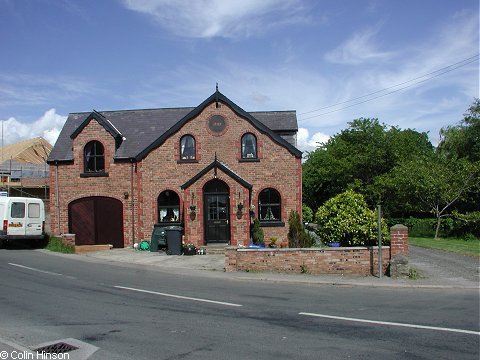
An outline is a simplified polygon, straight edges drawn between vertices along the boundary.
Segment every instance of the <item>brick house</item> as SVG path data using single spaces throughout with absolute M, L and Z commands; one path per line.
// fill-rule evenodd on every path
M 135 242 L 150 238 L 154 224 L 180 224 L 184 229 L 184 241 L 199 246 L 215 243 L 224 243 L 232 245 L 247 244 L 250 240 L 250 228 L 254 217 L 259 218 L 266 238 L 276 237 L 280 240 L 286 240 L 288 229 L 288 215 L 293 209 L 301 213 L 302 201 L 301 176 L 301 152 L 296 147 L 297 121 L 295 111 L 246 112 L 217 90 L 196 108 L 174 108 L 110 111 L 70 114 L 48 159 L 50 170 L 50 204 L 52 234 L 76 233 L 76 244 L 111 244 L 115 247 L 131 246 Z

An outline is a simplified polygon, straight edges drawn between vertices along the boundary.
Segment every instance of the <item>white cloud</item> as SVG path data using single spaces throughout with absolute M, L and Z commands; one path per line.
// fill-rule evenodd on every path
M 163 27 L 180 36 L 199 38 L 222 37 L 231 37 L 250 36 L 272 27 L 287 23 L 304 22 L 307 15 L 301 13 L 303 8 L 299 1 L 295 0 L 241 0 L 198 0 L 194 1 L 186 0 L 182 1 L 176 0 L 122 0 L 125 7 L 131 10 L 146 14 L 151 17 Z M 278 16 L 278 14 L 287 14 L 287 16 Z
M 315 150 L 319 145 L 328 141 L 330 136 L 321 132 L 317 132 L 310 136 L 309 130 L 305 128 L 299 128 L 297 135 L 297 146 L 301 151 L 305 152 L 309 152 Z
M 42 116 L 33 122 L 29 123 L 20 121 L 13 117 L 6 120 L 2 120 L 3 128 L 3 141 L 4 145 L 15 143 L 24 140 L 34 138 L 39 136 L 44 138 L 53 145 L 56 141 L 61 130 L 68 116 L 63 116 L 56 113 L 56 110 L 52 108 L 44 113 Z
M 334 49 L 325 54 L 324 59 L 332 63 L 349 64 L 362 64 L 368 62 L 377 62 L 391 59 L 394 54 L 393 52 L 383 51 L 379 50 L 378 46 L 373 39 L 379 30 L 378 25 L 377 27 L 368 29 L 355 33 L 347 40 Z

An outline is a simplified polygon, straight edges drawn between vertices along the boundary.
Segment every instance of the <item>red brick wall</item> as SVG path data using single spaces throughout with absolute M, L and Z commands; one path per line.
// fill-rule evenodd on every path
M 374 248 L 359 247 L 333 248 L 283 249 L 238 249 L 230 247 L 226 249 L 225 267 L 226 271 L 247 271 L 270 272 L 285 272 L 317 274 L 358 275 L 366 276 L 372 274 L 378 274 L 378 249 Z M 389 262 L 389 247 L 382 247 L 382 253 L 383 271 L 386 272 Z
M 103 196 L 110 197 L 120 200 L 123 204 L 124 230 L 124 244 L 129 245 L 133 239 L 131 227 L 132 218 L 131 213 L 131 163 L 114 163 L 113 158 L 115 147 L 115 140 L 97 121 L 92 120 L 73 141 L 73 151 L 75 159 L 73 164 L 50 165 L 50 198 L 51 232 L 58 235 L 68 233 L 68 204 L 77 199 L 93 196 Z M 92 140 L 100 141 L 103 145 L 105 150 L 105 170 L 109 177 L 79 177 L 84 172 L 83 153 L 85 145 Z M 58 198 L 57 200 L 56 181 L 58 173 Z M 124 192 L 129 192 L 129 199 L 124 199 Z
M 277 237 L 279 242 L 287 240 L 288 224 L 288 215 L 292 209 L 301 212 L 301 159 L 295 157 L 285 148 L 276 143 L 267 135 L 259 131 L 245 119 L 238 116 L 227 105 L 220 103 L 218 109 L 214 103 L 205 108 L 197 117 L 191 120 L 135 166 L 133 177 L 133 194 L 131 190 L 131 163 L 113 163 L 115 141 L 109 133 L 93 119 L 74 140 L 73 147 L 75 162 L 71 164 L 52 165 L 50 173 L 52 232 L 56 234 L 68 233 L 68 203 L 79 198 L 91 196 L 110 196 L 123 202 L 124 238 L 125 245 L 130 245 L 133 240 L 137 241 L 150 238 L 154 223 L 158 223 L 157 198 L 164 189 L 174 191 L 180 196 L 182 216 L 185 221 L 185 241 L 203 245 L 204 218 L 203 209 L 203 185 L 214 177 L 213 169 L 184 191 L 180 187 L 214 161 L 216 152 L 218 160 L 243 179 L 253 185 L 252 194 L 252 202 L 258 210 L 258 195 L 260 190 L 269 187 L 275 188 L 282 196 L 282 220 L 286 225 L 282 227 L 264 227 L 265 238 Z M 231 245 L 246 244 L 249 240 L 250 219 L 248 214 L 249 202 L 249 190 L 219 169 L 216 175 L 230 187 L 230 211 Z M 83 172 L 83 151 L 85 144 L 92 140 L 100 141 L 104 145 L 107 177 L 81 178 L 79 174 Z M 240 162 L 240 139 L 245 132 L 253 133 L 257 138 L 259 162 Z M 196 141 L 197 162 L 179 162 L 179 148 L 180 138 L 187 134 L 193 135 Z M 208 121 L 212 115 L 221 115 L 226 119 L 227 127 L 221 134 L 212 133 L 208 128 Z M 59 208 L 56 207 L 56 170 L 58 170 Z M 196 205 L 196 218 L 190 218 L 190 204 Z M 244 208 L 241 216 L 237 217 L 237 203 L 242 203 Z M 132 231 L 132 199 L 134 204 L 134 231 Z M 129 192 L 129 199 L 124 199 L 123 192 Z M 57 215 L 60 211 L 60 221 Z
M 402 254 L 408 257 L 408 227 L 398 224 L 390 228 L 390 239 L 391 255 L 392 257 L 397 254 Z
M 360 275 L 364 276 L 373 275 L 378 275 L 378 248 L 371 247 L 318 248 L 296 249 L 238 249 L 234 247 L 228 247 L 225 253 L 225 271 L 289 272 L 300 273 L 304 272 L 312 274 Z M 382 263 L 383 273 L 386 272 L 392 256 L 396 254 L 401 250 L 404 255 L 408 254 L 408 229 L 402 225 L 397 225 L 391 228 L 391 239 L 395 241 L 395 245 L 382 247 Z M 406 238 L 403 230 L 407 231 Z
M 301 160 L 296 158 L 286 149 L 273 141 L 266 135 L 259 131 L 246 120 L 236 115 L 227 105 L 221 103 L 218 109 L 214 103 L 205 108 L 203 112 L 186 124 L 159 147 L 151 152 L 142 162 L 140 171 L 142 175 L 142 194 L 145 201 L 140 204 L 144 233 L 139 236 L 145 236 L 157 220 L 156 207 L 158 195 L 166 188 L 173 188 L 182 199 L 185 223 L 185 241 L 203 246 L 204 217 L 203 210 L 203 185 L 214 177 L 213 169 L 188 188 L 183 191 L 179 187 L 214 161 L 216 152 L 217 159 L 242 178 L 253 185 L 252 200 L 258 210 L 258 192 L 263 188 L 272 187 L 278 190 L 282 197 L 282 220 L 287 224 L 280 228 L 264 228 L 266 238 L 273 236 L 286 240 L 288 229 L 288 215 L 291 210 L 301 210 Z M 249 218 L 248 214 L 249 200 L 248 190 L 219 169 L 216 176 L 230 187 L 230 209 L 231 245 L 246 244 L 249 240 Z M 257 138 L 259 162 L 240 162 L 240 139 L 245 132 L 253 133 Z M 186 163 L 178 162 L 179 143 L 182 136 L 189 134 L 195 137 L 198 163 Z M 212 115 L 222 115 L 226 120 L 226 130 L 219 134 L 212 133 L 208 127 L 208 121 Z M 196 206 L 196 217 L 192 221 L 189 215 L 192 202 L 192 193 L 196 194 L 192 203 Z M 237 205 L 240 201 L 244 206 L 241 218 L 237 218 Z

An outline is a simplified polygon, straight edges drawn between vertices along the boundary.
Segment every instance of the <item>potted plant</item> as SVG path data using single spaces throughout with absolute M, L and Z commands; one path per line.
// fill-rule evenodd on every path
M 193 243 L 183 244 L 183 254 L 188 256 L 195 255 L 197 251 L 196 247 Z

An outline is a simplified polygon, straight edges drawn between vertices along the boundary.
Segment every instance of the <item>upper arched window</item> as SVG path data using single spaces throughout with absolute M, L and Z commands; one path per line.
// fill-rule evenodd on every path
M 252 134 L 251 133 L 247 133 L 242 136 L 241 141 L 241 153 L 242 159 L 256 159 L 257 157 L 257 141 L 256 137 Z
M 259 217 L 260 221 L 281 221 L 281 200 L 280 193 L 276 190 L 272 188 L 267 188 L 262 191 L 259 195 Z
M 195 160 L 196 156 L 195 140 L 193 136 L 189 135 L 186 135 L 181 138 L 180 143 L 180 159 L 183 160 Z
M 97 141 L 91 141 L 87 143 L 84 149 L 84 169 L 85 173 L 99 173 L 105 171 L 105 159 L 104 148 L 101 142 Z
M 179 222 L 180 216 L 180 200 L 178 194 L 171 190 L 167 190 L 162 192 L 159 196 L 157 201 L 158 205 L 158 210 L 159 222 Z

